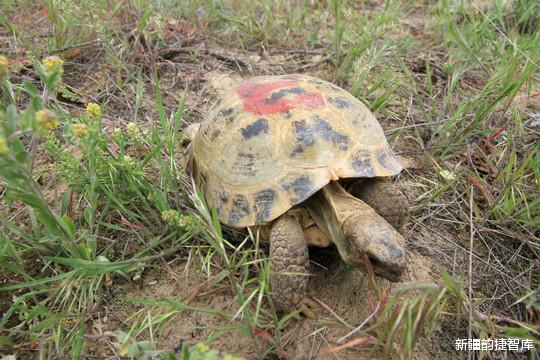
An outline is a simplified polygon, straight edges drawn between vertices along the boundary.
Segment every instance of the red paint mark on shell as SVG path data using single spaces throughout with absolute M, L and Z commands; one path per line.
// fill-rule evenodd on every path
M 270 100 L 269 96 L 274 90 L 292 88 L 298 86 L 298 81 L 292 80 L 279 80 L 272 82 L 258 82 L 256 78 L 242 83 L 235 87 L 235 91 L 243 101 L 244 106 L 244 110 L 252 113 L 256 115 L 268 115 L 278 113 L 285 113 L 295 108 L 310 109 L 318 108 L 324 105 L 324 100 L 321 94 L 317 92 L 304 92 L 291 96 L 279 98 L 280 99 Z

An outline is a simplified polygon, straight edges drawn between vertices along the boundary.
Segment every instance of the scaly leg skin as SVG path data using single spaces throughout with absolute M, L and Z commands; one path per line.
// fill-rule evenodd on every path
M 270 283 L 272 291 L 272 298 L 277 311 L 284 312 L 289 312 L 297 307 L 306 317 L 311 318 L 315 317 L 315 313 L 311 309 L 313 302 L 306 297 L 310 267 L 309 264 L 309 254 L 302 227 L 296 218 L 286 214 L 274 221 L 270 234 Z
M 401 229 L 405 223 L 409 214 L 409 207 L 408 200 L 400 189 L 395 185 L 386 179 L 382 178 L 373 178 L 371 179 L 362 179 L 351 184 L 347 189 L 350 194 L 362 200 L 372 208 L 397 230 Z

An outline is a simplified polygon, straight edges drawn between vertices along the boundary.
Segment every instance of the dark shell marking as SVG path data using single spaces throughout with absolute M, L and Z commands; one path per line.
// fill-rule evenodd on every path
M 229 215 L 228 223 L 233 226 L 250 213 L 249 203 L 245 196 L 240 194 L 241 195 L 234 195 L 232 202 L 232 206 L 231 211 Z
M 232 123 L 237 117 L 238 113 L 241 109 L 238 107 L 230 107 L 226 108 L 223 108 L 219 111 L 217 113 L 213 118 L 213 122 L 220 128 L 219 132 L 216 137 L 216 131 L 214 131 L 209 139 L 213 141 L 222 133 L 224 129 Z M 214 126 L 207 128 L 216 128 Z
M 392 172 L 395 173 L 399 172 L 400 169 L 395 167 L 392 161 L 388 160 L 393 157 L 391 153 L 390 149 L 386 148 L 378 154 L 377 159 L 380 164 Z
M 267 104 L 272 104 L 274 103 L 278 100 L 290 94 L 297 95 L 301 94 L 306 93 L 306 90 L 302 88 L 298 87 L 294 87 L 292 88 L 284 89 L 274 92 L 270 95 L 270 97 L 265 100 Z
M 330 141 L 338 146 L 340 150 L 344 151 L 348 149 L 348 144 L 349 138 L 347 135 L 341 134 L 335 131 L 332 127 L 330 123 L 319 116 L 315 114 L 314 118 L 315 122 L 315 132 L 321 136 L 325 141 Z
M 249 139 L 260 134 L 261 133 L 268 133 L 269 126 L 267 120 L 263 118 L 261 118 L 241 129 L 242 134 L 245 139 Z
M 224 205 L 226 205 L 229 199 L 229 196 L 227 192 L 225 191 L 218 191 L 214 192 L 214 198 L 218 199 L 217 200 L 216 208 L 218 215 L 220 214 Z
M 239 152 L 235 163 L 235 168 L 241 173 L 250 175 L 253 171 L 255 164 L 255 159 L 254 155 L 249 153 Z
M 317 135 L 324 140 L 337 145 L 340 150 L 344 151 L 348 149 L 349 136 L 338 133 L 334 130 L 329 122 L 317 115 L 311 118 L 315 121 L 313 126 L 308 125 L 305 120 L 295 121 L 293 123 L 295 133 L 295 137 L 298 143 L 294 150 L 291 152 L 290 157 L 293 158 L 299 153 L 303 152 L 305 148 L 313 145 L 315 141 L 315 135 Z
M 272 189 L 266 189 L 259 192 L 254 195 L 254 204 L 253 209 L 256 213 L 257 222 L 265 222 L 270 216 L 271 209 L 276 195 L 276 192 Z
M 370 154 L 359 152 L 353 156 L 352 155 L 352 160 L 351 164 L 358 177 L 374 177 L 375 175 L 374 171 L 371 165 Z
M 344 97 L 340 96 L 336 96 L 338 97 L 328 97 L 328 101 L 333 105 L 340 109 L 348 108 L 352 105 L 350 101 Z
M 307 199 L 310 195 L 314 193 L 314 188 L 313 184 L 309 178 L 309 177 L 304 175 L 297 178 L 293 180 L 282 183 L 281 187 L 287 191 L 291 190 L 295 197 L 291 198 L 291 204 L 295 205 Z
M 294 121 L 293 124 L 295 132 L 295 137 L 298 143 L 298 144 L 295 148 L 290 155 L 290 157 L 295 157 L 297 153 L 303 152 L 305 148 L 313 145 L 315 140 L 314 137 L 313 129 L 306 125 L 305 119 L 300 121 Z

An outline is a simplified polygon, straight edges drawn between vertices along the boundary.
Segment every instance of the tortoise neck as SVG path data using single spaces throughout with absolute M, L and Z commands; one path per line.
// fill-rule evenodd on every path
M 316 224 L 336 245 L 339 249 L 341 245 L 343 236 L 342 226 L 350 216 L 354 215 L 357 209 L 359 204 L 367 206 L 360 200 L 347 193 L 345 189 L 336 181 L 332 181 L 320 190 L 307 201 L 305 203 L 305 207 Z

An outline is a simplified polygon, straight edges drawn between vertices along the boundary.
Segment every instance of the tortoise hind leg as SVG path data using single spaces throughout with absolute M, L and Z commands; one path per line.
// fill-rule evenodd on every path
M 307 244 L 305 240 L 303 230 L 298 220 L 292 216 L 285 214 L 273 222 L 270 234 L 270 282 L 272 293 L 272 299 L 277 311 L 284 312 L 289 312 L 298 306 L 307 317 L 314 317 L 314 313 L 303 304 L 309 304 L 306 296 L 307 292 L 309 269 L 309 256 Z
M 405 223 L 409 214 L 409 207 L 408 200 L 400 189 L 391 182 L 383 178 L 373 178 L 369 179 L 362 179 L 353 183 L 348 186 L 347 191 L 352 195 L 360 199 L 366 203 L 372 208 L 397 230 L 401 229 Z

